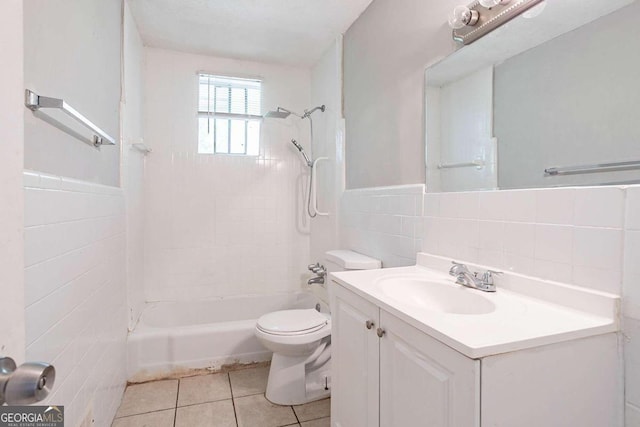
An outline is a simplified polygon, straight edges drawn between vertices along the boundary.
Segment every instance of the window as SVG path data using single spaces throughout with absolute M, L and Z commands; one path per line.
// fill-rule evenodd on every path
M 205 74 L 199 74 L 198 126 L 199 130 L 198 153 L 209 154 L 258 155 L 261 118 L 261 80 L 235 78 Z

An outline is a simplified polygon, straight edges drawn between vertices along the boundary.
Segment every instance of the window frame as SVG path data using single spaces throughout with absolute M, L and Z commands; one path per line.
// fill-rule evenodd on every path
M 218 78 L 241 82 L 246 81 L 258 84 L 259 94 L 258 108 L 261 112 L 263 97 L 262 86 L 264 81 L 261 77 L 251 76 L 232 76 L 225 74 L 214 73 L 205 71 L 197 71 L 198 98 L 197 115 L 198 119 L 207 118 L 207 126 L 213 125 L 213 152 L 200 152 L 200 130 L 198 130 L 198 154 L 228 155 L 249 156 L 258 156 L 260 148 L 260 132 L 258 135 L 258 153 L 248 153 L 249 129 L 249 121 L 255 121 L 262 122 L 263 116 L 248 113 L 250 105 L 248 101 L 248 92 L 250 88 L 231 85 L 225 86 L 216 86 L 211 80 Z M 244 89 L 244 113 L 216 112 L 217 95 L 216 91 L 224 88 L 228 90 L 227 94 L 228 104 L 227 109 L 231 112 L 232 100 L 232 89 L 237 88 Z M 232 132 L 231 132 L 233 120 L 240 120 L 244 121 L 244 137 L 243 152 L 232 152 L 231 143 Z M 217 119 L 227 119 L 227 151 L 218 151 L 217 130 Z M 208 79 L 207 86 L 207 110 L 200 110 L 200 89 L 203 78 Z M 211 91 L 213 88 L 213 112 L 211 109 Z

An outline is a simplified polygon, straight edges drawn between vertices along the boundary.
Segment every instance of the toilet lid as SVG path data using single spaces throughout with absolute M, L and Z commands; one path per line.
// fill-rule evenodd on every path
M 296 309 L 292 310 L 286 310 L 278 311 L 266 314 L 260 317 L 257 322 L 258 328 L 266 332 L 277 334 L 301 334 L 313 332 L 322 328 L 328 323 L 328 317 L 320 313 L 314 309 Z

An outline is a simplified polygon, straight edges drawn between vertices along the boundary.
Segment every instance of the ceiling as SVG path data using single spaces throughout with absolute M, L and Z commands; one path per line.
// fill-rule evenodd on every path
M 345 32 L 353 22 L 366 8 L 372 0 L 130 0 L 131 8 L 145 45 L 149 46 L 224 57 L 285 64 L 297 66 L 311 66 L 318 60 L 338 34 Z

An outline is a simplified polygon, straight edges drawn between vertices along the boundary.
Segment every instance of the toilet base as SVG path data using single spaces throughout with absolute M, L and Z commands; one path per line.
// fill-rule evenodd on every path
M 330 396 L 330 390 L 326 390 L 330 384 L 330 363 L 328 359 L 322 366 L 315 367 L 308 371 L 308 366 L 314 364 L 308 362 L 308 356 L 296 357 L 285 356 L 274 353 L 271 363 L 266 392 L 266 397 L 270 402 L 281 405 L 299 405 L 322 399 Z M 328 347 L 325 351 L 330 351 Z

